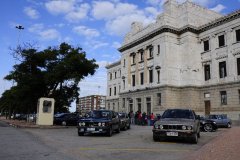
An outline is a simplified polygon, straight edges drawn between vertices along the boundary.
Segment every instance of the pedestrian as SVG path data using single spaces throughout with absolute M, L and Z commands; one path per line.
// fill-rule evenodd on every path
M 131 124 L 134 124 L 134 114 L 132 110 L 130 113 L 130 118 Z
M 154 122 L 155 118 L 154 114 L 152 113 L 151 112 L 150 119 L 150 125 L 152 126 Z

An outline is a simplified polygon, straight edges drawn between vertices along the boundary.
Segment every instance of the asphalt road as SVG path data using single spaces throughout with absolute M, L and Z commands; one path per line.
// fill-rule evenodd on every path
M 115 134 L 111 137 L 107 137 L 103 135 L 88 135 L 81 137 L 78 136 L 76 127 L 72 127 L 59 129 L 22 129 L 2 126 L 0 122 L 0 159 L 3 160 L 9 159 L 10 160 L 27 159 L 31 160 L 50 159 L 48 160 L 56 159 L 60 160 L 64 159 L 89 160 L 141 160 L 151 159 L 172 160 L 180 160 L 184 159 L 207 143 L 226 130 L 220 129 L 219 131 L 211 133 L 206 133 L 202 132 L 198 144 L 185 143 L 184 141 L 160 142 L 154 142 L 152 139 L 152 133 L 151 131 L 152 127 L 146 126 L 132 126 L 130 130 L 126 131 L 122 131 L 118 134 Z
M 9 126 L 3 122 L 0 121 L 0 160 L 71 160 L 71 158 L 70 157 L 59 152 L 57 148 L 52 148 L 48 145 L 42 142 L 38 137 L 31 133 L 21 129 L 15 128 Z

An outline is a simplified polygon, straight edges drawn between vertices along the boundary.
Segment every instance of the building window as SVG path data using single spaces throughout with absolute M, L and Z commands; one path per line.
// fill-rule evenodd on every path
M 157 77 L 158 81 L 156 82 L 160 83 L 160 70 L 157 70 Z
M 134 88 L 135 84 L 135 75 L 132 75 L 132 85 Z
M 153 69 L 149 70 L 149 83 L 153 83 L 153 70 L 151 70 Z
M 224 35 L 220 35 L 219 37 L 218 35 L 219 47 L 221 47 L 225 46 L 225 40 Z
M 206 40 L 203 42 L 204 46 L 204 51 L 209 51 L 209 40 Z
M 136 55 L 134 53 L 132 56 L 132 64 L 135 64 L 135 59 Z
M 109 73 L 110 78 L 109 76 L 110 80 L 112 80 L 112 73 Z
M 113 73 L 115 74 L 115 80 L 117 77 L 117 72 Z
M 111 96 L 111 88 L 109 88 L 109 96 Z
M 161 106 L 161 93 L 157 93 L 157 104 Z
M 140 62 L 144 61 L 144 51 L 142 50 L 139 51 L 140 57 Z
M 133 99 L 129 98 L 129 112 L 132 111 L 133 111 Z
M 240 90 L 239 88 L 238 93 L 239 103 L 240 105 Z
M 239 76 L 240 74 L 240 58 L 237 58 L 237 72 Z
M 123 67 L 125 67 L 126 63 L 126 62 L 125 58 L 123 62 Z
M 114 95 L 116 95 L 116 85 L 114 88 Z
M 123 80 L 123 89 L 125 89 L 125 80 Z
M 142 112 L 141 111 L 141 98 L 137 98 L 137 101 L 138 111 Z
M 239 29 L 235 31 L 236 33 L 236 41 L 239 42 L 240 40 L 240 29 Z
M 152 58 L 153 56 L 153 47 L 152 45 L 149 49 L 149 58 Z
M 140 84 L 143 85 L 144 83 L 144 73 L 142 71 L 140 74 Z
M 210 69 L 210 65 L 204 65 L 204 68 L 205 80 L 206 81 L 210 79 L 211 79 Z
M 221 105 L 227 105 L 227 92 L 225 91 L 220 91 L 221 101 Z
M 158 52 L 157 50 L 157 54 L 160 54 L 160 45 L 158 45 L 157 48 Z
M 119 89 L 118 93 L 120 93 L 121 87 L 120 83 L 119 85 Z
M 125 108 L 125 98 L 123 98 L 122 100 L 123 106 L 122 104 L 122 108 Z
M 223 78 L 227 76 L 226 67 L 226 63 L 224 60 L 223 62 L 219 62 L 219 72 L 220 78 Z

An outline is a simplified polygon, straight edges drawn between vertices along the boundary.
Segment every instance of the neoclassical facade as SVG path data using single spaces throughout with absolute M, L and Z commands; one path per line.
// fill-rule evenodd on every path
M 147 113 L 161 113 L 168 108 L 190 108 L 203 115 L 216 113 L 225 114 L 235 120 L 240 120 L 240 10 L 225 16 L 197 5 L 189 1 L 179 4 L 174 0 L 167 0 L 164 5 L 164 12 L 157 17 L 155 22 L 145 27 L 139 22 L 134 22 L 130 32 L 126 35 L 123 43 L 119 50 L 121 53 L 121 60 L 106 67 L 108 70 L 108 79 L 107 108 L 127 112 L 140 110 Z

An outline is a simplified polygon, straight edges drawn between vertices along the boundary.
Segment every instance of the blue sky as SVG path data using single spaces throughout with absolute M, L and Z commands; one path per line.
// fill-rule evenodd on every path
M 0 20 L 1 24 L 0 35 L 0 95 L 13 84 L 2 79 L 12 70 L 12 66 L 16 63 L 10 54 L 11 52 L 9 48 L 14 48 L 17 44 L 28 43 L 35 44 L 39 49 L 43 49 L 49 46 L 56 46 L 63 42 L 67 42 L 72 45 L 82 47 L 86 52 L 89 59 L 95 58 L 100 67 L 94 76 L 85 78 L 80 84 L 80 95 L 84 96 L 92 94 L 106 94 L 106 78 L 107 80 L 105 65 L 119 60 L 120 54 L 117 50 L 121 45 L 125 34 L 129 31 L 130 26 L 133 21 L 142 21 L 146 25 L 153 22 L 158 14 L 162 12 L 163 4 L 166 0 L 50 0 L 0 0 Z M 205 7 L 216 11 L 223 14 L 227 14 L 240 9 L 240 0 L 191 0 Z M 26 29 L 19 31 L 14 27 L 21 24 Z M 181 3 L 186 0 L 176 0 Z

